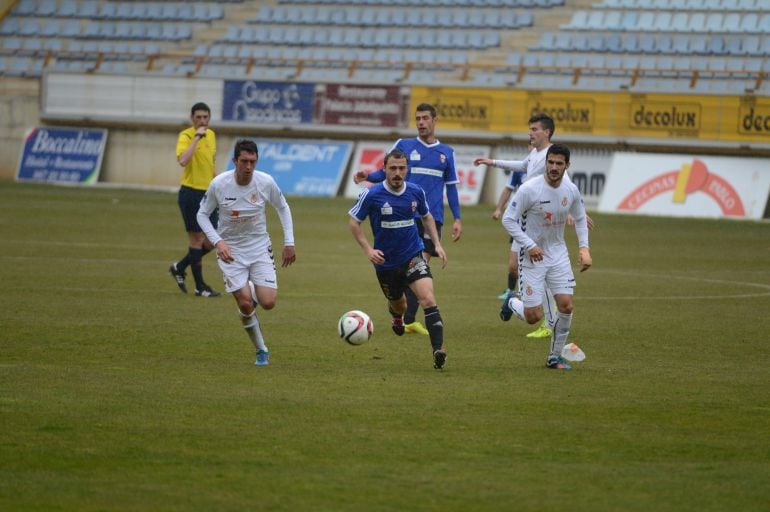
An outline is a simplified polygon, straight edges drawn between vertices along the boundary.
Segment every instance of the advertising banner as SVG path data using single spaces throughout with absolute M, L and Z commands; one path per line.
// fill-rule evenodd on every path
M 474 158 L 487 155 L 490 150 L 490 146 L 474 145 L 451 145 L 455 150 L 455 166 L 460 182 L 458 186 L 458 195 L 461 204 L 466 205 L 478 204 L 486 175 L 486 170 L 483 166 L 477 167 L 473 166 Z M 391 143 L 372 141 L 357 142 L 355 153 L 351 163 L 351 169 L 346 181 L 343 191 L 345 197 L 356 198 L 363 187 L 371 186 L 370 182 L 363 182 L 357 185 L 353 181 L 352 176 L 358 170 L 363 170 L 368 173 L 382 168 L 384 159 L 385 153 L 390 150 L 395 142 Z
M 107 138 L 107 130 L 101 129 L 46 127 L 38 127 L 31 130 L 25 138 L 17 172 L 17 181 L 40 181 L 66 183 L 92 184 L 98 181 Z
M 770 173 L 765 172 L 770 164 L 767 159 L 749 159 L 721 157 L 679 155 L 648 155 L 616 152 L 599 205 L 599 210 L 605 212 L 686 217 L 726 217 L 760 219 L 763 215 L 770 190 Z
M 389 86 L 342 84 L 318 84 L 315 88 L 315 117 L 316 123 L 327 125 L 334 125 L 380 127 L 404 127 L 408 125 L 410 88 L 402 86 Z
M 278 140 L 248 138 L 256 142 L 259 152 L 257 170 L 270 174 L 275 180 L 285 195 L 335 197 L 352 151 L 353 143 L 349 141 L 324 142 L 310 141 Z M 228 170 L 234 169 L 232 159 L 228 164 Z M 233 154 L 232 148 L 229 154 Z
M 309 124 L 313 122 L 314 84 L 274 82 L 244 81 L 237 81 L 225 80 L 224 84 L 223 95 L 222 120 L 249 123 L 260 125 L 288 125 Z

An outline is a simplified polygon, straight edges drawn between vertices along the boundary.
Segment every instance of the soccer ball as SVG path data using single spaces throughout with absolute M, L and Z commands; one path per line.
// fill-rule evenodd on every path
M 352 345 L 360 345 L 368 341 L 373 333 L 373 322 L 367 314 L 359 310 L 352 310 L 343 314 L 340 318 L 338 324 L 338 332 L 340 337 L 348 343 Z

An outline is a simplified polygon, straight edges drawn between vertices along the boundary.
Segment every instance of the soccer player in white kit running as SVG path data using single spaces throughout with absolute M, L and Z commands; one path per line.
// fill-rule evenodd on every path
M 545 162 L 547 150 L 551 145 L 550 141 L 555 131 L 555 123 L 551 117 L 543 113 L 535 113 L 529 119 L 529 144 L 531 151 L 524 160 L 498 160 L 482 157 L 474 159 L 474 165 L 482 164 L 498 167 L 518 173 L 525 173 L 521 178 L 522 183 L 544 175 L 546 168 Z M 541 326 L 526 336 L 532 338 L 545 338 L 552 336 L 552 329 L 556 319 L 556 314 L 552 294 L 546 289 L 546 297 L 544 297 L 545 317 Z M 511 244 L 511 253 L 509 257 L 509 273 L 518 279 L 521 256 L 521 248 L 514 239 Z M 518 294 L 514 287 L 509 286 L 507 292 L 503 297 L 505 301 Z M 515 188 L 512 183 L 505 186 L 511 191 Z M 570 181 L 569 176 L 565 174 L 565 180 Z M 503 208 L 500 200 L 498 208 Z
M 530 324 L 538 323 L 543 317 L 543 291 L 545 286 L 553 292 L 558 312 L 551 339 L 550 351 L 546 364 L 547 368 L 569 370 L 570 366 L 562 359 L 561 353 L 569 334 L 573 309 L 573 291 L 575 281 L 563 232 L 569 215 L 573 218 L 579 246 L 579 264 L 582 272 L 589 269 L 592 263 L 589 247 L 587 220 L 582 198 L 578 189 L 572 182 L 563 179 L 569 165 L 570 151 L 565 145 L 556 144 L 549 147 L 546 157 L 546 172 L 544 176 L 526 182 L 518 190 L 503 217 L 503 226 L 526 253 L 520 267 L 521 299 L 514 296 L 504 302 L 499 313 L 505 322 L 514 314 L 520 319 Z
M 243 326 L 257 351 L 256 366 L 267 366 L 269 361 L 269 352 L 264 340 L 256 313 L 256 306 L 261 305 L 263 309 L 269 310 L 275 307 L 277 295 L 277 279 L 272 246 L 266 224 L 266 202 L 276 210 L 283 229 L 284 245 L 282 252 L 282 267 L 287 267 L 296 261 L 292 218 L 289 205 L 272 176 L 255 169 L 258 158 L 258 149 L 255 143 L 249 140 L 240 140 L 235 144 L 234 157 L 235 169 L 219 174 L 211 183 L 201 203 L 196 219 L 216 250 L 219 265 L 223 275 L 226 292 L 231 293 L 237 302 Z M 218 207 L 220 216 L 218 228 L 214 228 L 208 217 Z

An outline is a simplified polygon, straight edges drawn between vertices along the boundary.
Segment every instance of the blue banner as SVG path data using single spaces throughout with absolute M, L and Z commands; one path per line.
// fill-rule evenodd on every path
M 335 196 L 342 180 L 352 151 L 353 143 L 349 141 L 332 142 L 293 141 L 258 139 L 252 139 L 257 145 L 259 153 L 256 169 L 272 176 L 285 195 L 306 196 Z M 228 163 L 228 170 L 235 169 L 232 159 Z M 232 148 L 228 155 L 232 157 Z
M 26 136 L 17 171 L 17 180 L 22 180 L 90 184 L 95 183 L 98 179 L 107 139 L 107 130 L 103 129 L 37 127 Z
M 315 88 L 314 84 L 298 83 L 243 81 L 233 81 L 225 80 L 224 85 L 222 116 L 222 121 L 235 121 L 252 123 L 260 125 L 276 124 L 282 125 L 310 124 L 313 119 Z

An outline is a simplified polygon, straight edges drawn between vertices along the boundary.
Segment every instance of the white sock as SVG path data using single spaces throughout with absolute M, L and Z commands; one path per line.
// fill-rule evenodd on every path
M 269 351 L 268 350 L 265 344 L 258 319 L 256 315 L 256 309 L 249 315 L 244 315 L 239 311 L 244 328 L 257 350 Z
M 559 357 L 566 343 L 567 338 L 569 334 L 572 318 L 572 314 L 566 314 L 558 312 L 557 319 L 553 329 L 551 344 L 551 349 L 550 356 L 554 356 Z
M 546 287 L 545 290 L 543 305 L 545 321 L 546 325 L 549 329 L 553 330 L 557 318 L 558 312 L 556 306 L 554 297 L 549 288 Z
M 515 316 L 521 320 L 524 320 L 524 308 L 522 300 L 516 297 L 509 298 L 508 304 L 509 308 L 514 312 Z

